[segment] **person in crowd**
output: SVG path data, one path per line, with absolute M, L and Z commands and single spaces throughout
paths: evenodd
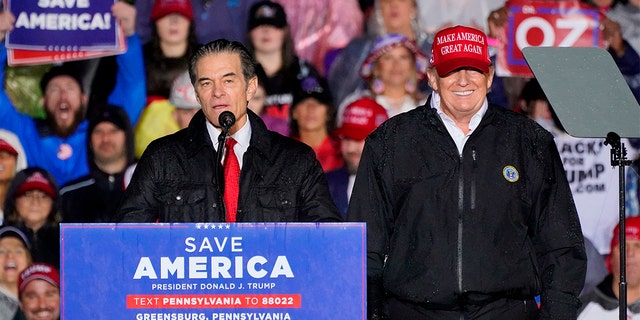
M 629 45 L 633 47 L 636 52 L 640 52 L 640 0 L 621 0 L 611 7 L 611 8 L 607 13 L 607 17 L 616 22 L 620 25 L 620 29 L 623 38 L 627 40 Z
M 19 285 L 20 308 L 14 320 L 60 320 L 60 277 L 56 268 L 52 265 L 41 263 L 35 263 L 23 271 L 20 275 Z
M 341 154 L 344 160 L 344 166 L 326 173 L 326 177 L 328 182 L 330 192 L 335 203 L 344 218 L 346 217 L 347 210 L 360 160 L 366 137 L 381 124 L 388 119 L 387 111 L 374 100 L 367 97 L 363 97 L 353 102 L 346 107 L 342 116 L 342 124 L 335 132 L 340 140 L 340 148 Z
M 620 255 L 621 255 L 619 234 L 622 231 L 619 224 L 614 228 L 610 243 L 611 247 L 610 252 L 606 258 L 606 263 L 609 273 L 604 280 L 598 284 L 596 288 L 582 297 L 582 306 L 577 320 L 588 320 L 617 319 L 619 314 L 620 274 Z M 625 240 L 626 252 L 626 274 L 625 279 L 626 285 L 627 309 L 626 313 L 629 319 L 637 317 L 640 313 L 640 217 L 629 217 L 625 219 L 625 226 L 624 230 L 626 238 Z
M 202 110 L 195 115 L 188 128 L 158 139 L 151 143 L 138 163 L 119 211 L 119 222 L 211 222 L 340 221 L 340 215 L 332 201 L 322 169 L 311 148 L 302 143 L 267 130 L 262 120 L 246 107 L 257 89 L 256 62 L 242 43 L 219 39 L 200 47 L 190 60 L 190 76 Z M 232 113 L 236 121 L 229 121 L 220 115 L 226 111 Z
M 586 267 L 586 256 L 580 224 L 563 167 L 551 134 L 526 117 L 498 107 L 489 107 L 487 93 L 493 79 L 494 69 L 489 56 L 486 35 L 474 27 L 458 26 L 440 30 L 435 36 L 428 74 L 429 83 L 434 91 L 424 106 L 390 118 L 367 137 L 347 214 L 349 221 L 367 222 L 367 306 L 370 319 L 575 319 L 580 303 L 578 296 L 583 286 Z M 540 310 L 534 299 L 540 297 Z
M 430 52 L 432 41 L 427 34 L 421 27 L 418 12 L 419 1 L 413 0 L 376 0 L 371 18 L 371 23 L 366 34 L 355 38 L 342 50 L 338 53 L 330 67 L 327 76 L 330 89 L 337 105 L 347 105 L 344 101 L 350 94 L 359 89 L 368 88 L 365 80 L 361 77 L 359 71 L 375 44 L 378 38 L 388 34 L 400 34 L 415 42 L 422 53 Z M 427 95 L 431 90 L 426 81 L 416 84 L 420 91 Z
M 151 38 L 143 47 L 147 85 L 147 100 L 148 104 L 156 100 L 165 100 L 169 98 L 174 80 L 188 69 L 188 60 L 199 44 L 195 32 L 193 10 L 190 0 L 156 0 L 151 13 L 153 24 Z
M 388 34 L 378 39 L 360 69 L 360 74 L 367 82 L 367 88 L 362 91 L 357 91 L 347 97 L 339 108 L 341 111 L 350 102 L 362 96 L 368 96 L 373 98 L 386 109 L 389 117 L 408 111 L 426 102 L 426 96 L 418 89 L 417 84 L 425 79 L 428 65 L 428 59 L 425 54 L 420 51 L 416 44 L 403 35 L 397 34 Z
M 30 246 L 29 241 L 24 233 L 15 227 L 9 226 L 4 226 L 0 228 L 0 317 L 3 319 L 12 319 L 19 309 L 18 288 L 19 274 L 31 264 Z
M 358 0 L 309 0 L 305 1 L 291 0 L 274 0 L 283 6 L 287 15 L 287 19 L 291 29 L 297 55 L 304 60 L 308 61 L 319 71 L 324 75 L 326 74 L 326 63 L 330 62 L 337 51 L 347 45 L 353 38 L 362 34 L 364 26 L 363 12 L 359 8 Z
M 186 70 L 174 81 L 170 95 L 168 99 L 154 101 L 145 108 L 138 124 L 135 129 L 135 156 L 139 159 L 144 151 L 151 142 L 160 137 L 170 134 L 187 127 L 189 123 L 197 111 L 200 110 L 200 105 L 196 99 L 195 92 L 190 80 L 188 70 Z
M 640 102 L 640 61 L 636 61 L 632 52 L 627 53 L 627 51 L 632 51 L 640 54 L 640 0 L 622 0 L 618 1 L 608 0 L 593 1 L 596 2 L 604 2 L 608 18 L 603 21 L 603 33 L 605 41 L 609 44 L 609 50 L 613 56 L 615 51 L 614 61 L 618 64 L 623 75 L 639 104 Z M 635 60 L 628 60 L 630 56 Z M 630 48 L 633 50 L 626 50 Z
M 76 72 L 63 66 L 51 68 L 41 79 L 40 86 L 43 96 L 41 100 L 46 115 L 45 119 L 36 119 L 18 112 L 4 90 L 0 90 L 0 127 L 14 132 L 23 144 L 29 166 L 38 166 L 44 168 L 53 175 L 58 183 L 63 184 L 89 173 L 86 144 L 87 130 L 87 97 L 83 90 L 81 78 Z M 127 112 L 132 122 L 136 123 L 140 113 L 145 104 L 145 88 L 144 69 L 140 41 L 134 30 L 135 20 L 135 8 L 123 1 L 119 1 L 112 6 L 112 13 L 121 23 L 127 37 L 127 52 L 117 56 L 118 68 L 116 86 L 112 92 L 109 100 L 110 104 L 122 106 Z M 4 10 L 0 14 L 0 40 L 4 38 L 6 31 L 12 30 L 15 19 L 11 12 Z M 0 45 L 0 79 L 4 80 L 7 54 L 3 41 Z
M 307 77 L 317 78 L 321 77 L 317 70 L 310 64 L 296 56 L 291 30 L 287 22 L 287 17 L 283 7 L 279 4 L 268 0 L 255 3 L 251 8 L 248 22 L 247 47 L 259 64 L 259 68 L 263 70 L 266 77 L 263 84 L 266 92 L 265 103 L 261 116 L 264 120 L 269 130 L 275 131 L 287 136 L 289 135 L 290 108 L 293 98 L 293 94 Z
M 26 168 L 27 167 L 27 163 L 24 150 L 21 143 L 16 135 L 9 131 L 0 128 L 0 226 L 4 220 L 4 211 L 2 205 L 4 202 L 10 183 L 17 172 Z
M 320 78 L 317 79 L 309 77 L 304 80 L 299 90 L 295 92 L 291 109 L 291 117 L 290 127 L 291 137 L 303 142 L 311 147 L 314 151 L 324 171 L 327 172 L 341 167 L 344 163 L 340 150 L 340 144 L 338 138 L 333 133 L 335 127 L 336 109 L 333 103 L 331 95 L 324 79 Z
M 9 188 L 4 206 L 5 210 L 5 225 L 14 226 L 23 231 L 27 236 L 31 245 L 31 255 L 34 262 L 45 262 L 60 267 L 60 250 L 59 223 L 62 217 L 58 210 L 59 194 L 57 183 L 51 174 L 44 169 L 37 167 L 29 167 L 16 174 Z
M 219 38 L 224 38 L 242 42 L 245 38 L 246 32 L 246 27 L 238 22 L 247 21 L 250 7 L 259 0 L 229 0 L 225 1 L 207 0 L 191 0 L 193 13 L 193 21 L 197 35 L 198 43 L 206 43 Z M 152 15 L 154 4 L 161 0 L 136 0 L 135 5 L 137 10 L 136 25 L 136 30 L 140 35 L 141 39 L 145 42 L 149 41 L 152 32 L 153 20 Z M 168 2 L 179 3 L 183 1 L 174 0 Z
M 90 173 L 62 187 L 60 191 L 60 208 L 63 221 L 69 223 L 100 223 L 113 222 L 117 209 L 125 190 L 124 176 L 125 170 L 134 162 L 134 143 L 133 130 L 125 111 L 121 108 L 116 106 L 108 106 L 89 120 L 89 136 L 87 141 L 88 145 L 90 164 Z
M 420 20 L 422 27 L 431 35 L 435 34 L 440 29 L 457 25 L 465 25 L 474 27 L 480 30 L 487 31 L 487 17 L 491 11 L 504 5 L 505 0 L 435 0 L 422 2 L 419 9 Z

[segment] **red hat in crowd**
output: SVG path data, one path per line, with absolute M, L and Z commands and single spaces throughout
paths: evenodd
M 360 72 L 361 76 L 365 79 L 368 79 L 373 76 L 373 72 L 375 63 L 380 57 L 392 49 L 398 47 L 406 47 L 414 56 L 417 75 L 419 80 L 425 79 L 429 60 L 425 54 L 421 52 L 421 51 L 417 44 L 403 35 L 397 34 L 388 34 L 377 39 L 369 54 L 361 67 Z
M 342 138 L 345 138 L 359 141 L 363 140 L 381 124 L 389 118 L 385 109 L 373 99 L 366 97 L 365 98 L 361 98 L 349 104 L 345 109 L 343 113 L 343 119 L 341 127 L 336 130 L 336 134 Z
M 19 295 L 22 295 L 27 284 L 36 279 L 47 281 L 49 283 L 59 289 L 60 287 L 60 279 L 59 274 L 55 267 L 51 265 L 44 263 L 34 263 L 21 272 L 19 277 L 18 282 Z
M 190 0 L 156 0 L 153 7 L 151 14 L 151 19 L 155 21 L 169 14 L 173 13 L 177 13 L 182 15 L 192 21 L 194 17 L 192 6 Z
M 43 192 L 52 198 L 55 198 L 55 193 L 54 188 L 47 178 L 43 174 L 39 172 L 35 172 L 25 180 L 25 182 L 20 185 L 15 192 L 16 196 L 20 196 L 31 190 L 39 190 Z
M 17 156 L 18 154 L 18 153 L 12 145 L 3 139 L 0 139 L 0 151 L 4 151 L 14 156 Z
M 462 26 L 456 26 L 441 30 L 435 35 L 432 48 L 430 63 L 436 70 L 439 76 L 444 76 L 457 69 L 467 67 L 477 69 L 488 74 L 491 63 L 486 35 L 481 31 L 474 28 Z
M 626 240 L 640 240 L 640 216 L 636 217 L 630 217 L 625 219 L 625 234 Z M 611 252 L 619 245 L 620 241 L 620 225 L 618 224 L 614 229 L 613 233 L 613 237 L 611 239 L 610 248 Z M 611 264 L 611 253 L 605 258 L 605 262 L 609 272 L 613 272 Z

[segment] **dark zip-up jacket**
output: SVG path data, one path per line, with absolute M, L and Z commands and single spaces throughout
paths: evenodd
M 194 117 L 188 127 L 174 134 L 153 141 L 145 151 L 138 164 L 119 211 L 119 222 L 225 222 L 223 201 L 218 189 L 214 173 L 216 153 L 206 128 L 204 114 L 200 110 Z M 331 198 L 323 171 L 311 148 L 302 143 L 268 130 L 261 119 L 251 111 L 247 110 L 252 131 L 249 147 L 244 156 L 240 179 L 240 192 L 236 222 L 297 222 L 342 221 L 340 215 Z
M 491 105 L 479 125 L 468 139 L 461 155 L 437 113 L 427 101 L 426 105 L 389 119 L 367 138 L 348 211 L 348 220 L 367 222 L 368 282 L 368 309 L 382 308 L 385 294 L 422 305 L 428 309 L 460 310 L 469 305 L 482 305 L 500 298 L 529 299 L 541 294 L 541 319 L 575 319 L 579 303 L 577 297 L 583 285 L 586 267 L 586 259 L 581 228 L 562 164 L 551 134 L 526 117 Z

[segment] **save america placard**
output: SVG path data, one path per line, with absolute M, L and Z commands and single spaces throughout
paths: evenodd
M 215 223 L 193 223 L 189 224 L 61 224 L 61 314 L 63 319 L 141 319 L 204 320 L 237 319 L 241 320 L 278 319 L 366 319 L 365 225 L 361 223 L 241 223 L 237 224 Z

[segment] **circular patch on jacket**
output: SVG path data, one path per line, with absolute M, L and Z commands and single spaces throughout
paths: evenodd
M 505 166 L 503 169 L 503 175 L 506 180 L 513 183 L 519 180 L 519 174 L 516 168 L 512 166 Z
M 69 144 L 63 143 L 58 147 L 57 154 L 58 159 L 62 160 L 66 160 L 70 158 L 73 154 L 73 150 L 72 148 Z

